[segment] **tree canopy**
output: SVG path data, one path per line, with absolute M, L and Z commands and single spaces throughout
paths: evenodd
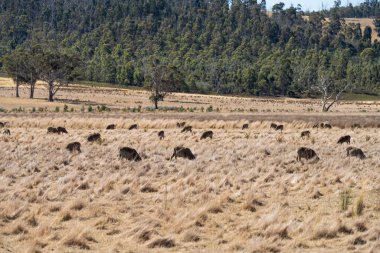
M 175 84 L 174 90 L 181 91 L 245 94 L 301 97 L 314 95 L 311 86 L 318 84 L 317 72 L 328 71 L 332 82 L 352 83 L 352 89 L 370 91 L 378 91 L 380 83 L 380 43 L 371 39 L 371 28 L 345 22 L 343 18 L 354 14 L 348 14 L 348 9 L 357 16 L 378 16 L 378 1 L 366 2 L 357 6 L 341 7 L 339 3 L 327 11 L 308 13 L 308 19 L 298 6 L 285 9 L 281 3 L 275 5 L 273 15 L 267 15 L 265 8 L 265 1 L 247 0 L 98 0 L 87 1 L 66 0 L 16 0 L 12 1 L 0 1 L 0 57 L 25 47 L 33 41 L 45 40 L 57 42 L 60 48 L 73 52 L 83 64 L 76 66 L 76 72 L 80 74 L 78 79 L 138 86 L 143 86 L 147 81 L 143 66 L 154 54 L 174 69 L 183 81 Z

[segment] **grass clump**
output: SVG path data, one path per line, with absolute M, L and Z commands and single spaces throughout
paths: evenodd
M 362 215 L 364 208 L 365 207 L 364 204 L 363 196 L 360 196 L 357 201 L 355 205 L 355 214 L 359 216 Z
M 342 211 L 346 211 L 348 208 L 349 203 L 350 205 L 350 198 L 351 200 L 350 192 L 347 190 L 345 190 L 340 193 L 340 208 Z

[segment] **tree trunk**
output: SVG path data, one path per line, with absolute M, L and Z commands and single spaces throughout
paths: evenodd
M 55 101 L 54 100 L 54 90 L 53 92 L 54 87 L 52 83 L 49 83 L 48 87 L 49 93 L 48 101 L 51 102 Z
M 156 98 L 154 101 L 155 108 L 157 111 L 158 107 L 158 100 Z
M 16 96 L 18 99 L 19 95 L 19 83 L 17 79 L 16 81 Z
M 35 84 L 31 84 L 30 87 L 30 98 L 33 99 L 34 97 L 34 92 Z

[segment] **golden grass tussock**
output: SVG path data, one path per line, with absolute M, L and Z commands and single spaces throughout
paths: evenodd
M 376 252 L 380 239 L 379 192 L 380 168 L 379 152 L 380 136 L 377 128 L 349 128 L 315 129 L 307 122 L 295 120 L 290 122 L 281 120 L 249 122 L 249 129 L 240 129 L 248 122 L 243 119 L 225 120 L 186 118 L 187 124 L 193 126 L 193 133 L 181 133 L 175 124 L 183 119 L 128 118 L 101 116 L 86 117 L 58 115 L 34 118 L 30 115 L 18 116 L 4 114 L 0 121 L 9 121 L 12 133 L 10 137 L 0 137 L 0 251 L 9 252 L 197 252 L 295 252 L 299 251 L 324 252 L 344 252 L 351 249 L 361 252 Z M 363 160 L 346 156 L 347 144 L 337 144 L 337 139 L 346 133 L 352 136 L 351 145 L 363 149 L 367 157 Z M 297 149 L 302 146 L 314 149 L 321 160 L 296 162 Z M 196 160 L 170 159 L 176 146 L 188 147 L 196 156 Z M 132 147 L 140 154 L 142 161 L 119 160 L 119 149 L 123 147 Z M 65 126 L 69 134 L 47 134 L 47 126 Z M 73 154 L 66 150 L 67 143 L 80 141 L 82 152 Z M 101 133 L 102 143 L 89 143 L 86 137 L 95 132 Z M 215 133 L 212 139 L 200 140 L 201 133 L 211 129 Z M 285 125 L 282 133 L 269 128 L 272 122 Z M 300 133 L 305 130 L 311 131 L 311 138 L 301 138 Z M 160 141 L 156 132 L 165 129 L 165 139 Z M 116 130 L 106 130 L 106 125 L 116 123 Z M 138 129 L 128 130 L 131 124 L 138 124 Z

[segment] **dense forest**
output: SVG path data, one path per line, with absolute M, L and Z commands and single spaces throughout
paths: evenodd
M 308 19 L 299 7 L 284 9 L 284 5 L 280 3 L 273 6 L 272 15 L 267 15 L 265 0 L 261 2 L 254 0 L 84 0 L 0 0 L 0 58 L 19 48 L 31 48 L 37 44 L 42 45 L 51 43 L 75 53 L 81 63 L 77 67 L 77 79 L 119 84 L 129 86 L 146 86 L 146 71 L 149 60 L 153 56 L 169 66 L 178 74 L 175 90 L 195 92 L 210 92 L 222 94 L 251 94 L 256 95 L 301 97 L 314 96 L 311 87 L 316 84 L 322 73 L 337 84 L 343 85 L 350 84 L 350 89 L 360 92 L 377 92 L 380 87 L 380 43 L 371 39 L 371 27 L 362 27 L 358 24 L 346 24 L 343 18 L 349 16 L 376 16 L 379 12 L 379 4 L 376 0 L 356 6 L 341 7 L 339 1 L 335 2 L 335 6 L 327 11 L 308 13 Z
M 380 17 L 380 2 L 377 0 L 367 0 L 362 3 L 358 4 L 360 5 L 355 6 L 351 3 L 350 3 L 346 6 L 344 6 L 340 7 L 340 11 L 341 15 L 347 18 L 375 18 Z

